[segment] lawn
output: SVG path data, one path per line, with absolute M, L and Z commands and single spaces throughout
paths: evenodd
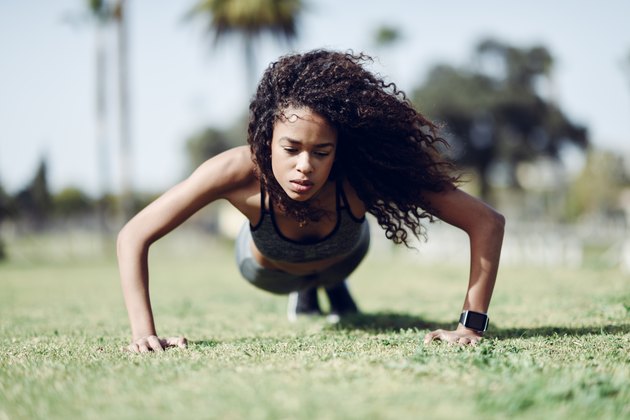
M 115 259 L 89 256 L 48 258 L 25 251 L 11 261 L 0 264 L 0 419 L 114 418 L 119 419 L 152 418 L 285 419 L 531 418 L 612 419 L 630 418 L 630 276 L 610 268 L 557 269 L 502 267 L 491 307 L 491 331 L 481 345 L 473 348 L 442 344 L 422 345 L 422 337 L 431 328 L 455 326 L 466 285 L 467 266 L 419 263 L 412 252 L 371 252 L 366 263 L 353 275 L 351 287 L 364 314 L 331 326 L 322 319 L 307 319 L 291 325 L 285 318 L 286 298 L 260 292 L 239 278 L 230 245 L 205 238 L 192 240 L 175 236 L 160 241 L 151 252 L 152 298 L 159 333 L 166 335 L 184 334 L 189 340 L 190 348 L 157 354 L 132 355 L 119 350 L 129 341 L 129 329 L 118 282 Z

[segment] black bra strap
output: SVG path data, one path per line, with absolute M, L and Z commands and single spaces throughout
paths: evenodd
M 260 189 L 261 197 L 261 215 L 264 214 L 265 210 L 265 192 L 264 188 L 261 183 L 261 191 Z
M 338 187 L 337 185 L 338 193 L 338 200 L 339 202 L 339 197 L 343 200 L 343 204 L 351 218 L 353 220 L 356 222 L 362 222 L 364 218 L 358 218 L 352 213 L 349 201 L 348 201 L 347 197 L 343 188 L 343 182 L 340 180 L 338 180 Z
M 258 222 L 255 226 L 250 224 L 250 228 L 252 232 L 258 229 L 263 222 L 265 214 L 265 192 L 261 182 L 261 187 L 260 191 L 261 197 L 260 214 L 260 218 Z
M 337 198 L 338 204 L 338 208 L 339 208 L 341 201 L 343 205 L 343 207 L 349 208 L 350 207 L 346 196 L 343 187 L 343 183 L 341 179 L 337 180 L 337 194 L 338 200 Z

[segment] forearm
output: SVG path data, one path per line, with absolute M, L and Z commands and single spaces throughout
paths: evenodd
M 470 254 L 471 260 L 469 281 L 463 309 L 487 314 L 497 275 L 504 232 L 505 220 L 503 216 L 481 201 L 458 189 L 441 193 L 427 194 L 437 216 L 446 222 L 463 230 L 470 238 Z M 467 328 L 460 323 L 455 331 L 436 330 L 429 333 L 425 336 L 425 343 L 429 343 L 434 340 L 444 340 L 452 343 L 467 344 L 475 344 L 480 340 L 483 333 L 477 330 Z
M 497 275 L 504 232 L 505 219 L 501 215 L 493 211 L 490 211 L 484 221 L 477 226 L 477 228 L 469 232 L 471 251 L 471 261 L 470 274 L 468 288 L 463 306 L 463 310 L 469 310 L 480 312 L 487 313 L 492 295 Z
M 150 300 L 149 289 L 148 264 L 148 246 L 143 246 L 139 244 L 134 244 L 132 239 L 128 238 L 123 231 L 119 236 L 117 250 L 121 285 L 131 327 L 133 340 L 156 334 Z

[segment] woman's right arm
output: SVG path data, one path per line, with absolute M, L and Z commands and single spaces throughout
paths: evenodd
M 169 190 L 141 211 L 127 223 L 119 233 L 117 243 L 117 252 L 121 285 L 132 331 L 132 342 L 127 349 L 134 352 L 159 351 L 166 347 L 175 346 L 185 347 L 186 343 L 184 337 L 159 339 L 157 335 L 150 301 L 148 267 L 148 253 L 150 245 L 174 229 L 200 209 L 211 202 L 220 198 L 231 197 L 250 184 L 253 178 L 253 167 L 248 147 L 239 147 L 221 154 L 205 162 L 188 178 Z

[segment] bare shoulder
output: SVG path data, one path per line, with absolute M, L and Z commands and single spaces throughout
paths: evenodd
M 198 167 L 190 176 L 167 191 L 146 207 L 127 223 L 124 229 L 128 238 L 138 238 L 144 241 L 151 242 L 172 230 L 201 208 L 217 199 L 227 199 L 231 201 L 233 197 L 240 197 L 236 202 L 235 206 L 247 215 L 255 213 L 241 203 L 253 201 L 246 198 L 253 195 L 253 191 L 259 190 L 254 170 L 254 165 L 247 147 L 239 147 L 220 154 L 208 160 Z M 250 206 L 253 210 L 256 206 Z
M 500 226 L 504 225 L 505 221 L 504 217 L 494 209 L 481 200 L 469 194 L 458 188 L 454 188 L 440 192 L 424 192 L 425 196 L 428 200 L 432 208 L 432 213 L 443 221 L 468 231 L 474 228 L 485 227 L 490 225 L 495 226 Z
M 226 151 L 206 161 L 196 169 L 186 182 L 197 186 L 199 190 L 208 192 L 215 198 L 228 198 L 236 192 L 244 188 L 248 189 L 252 184 L 257 182 L 250 150 L 248 146 L 240 146 Z
M 212 158 L 202 164 L 188 180 L 193 186 L 192 188 L 202 192 L 208 202 L 218 199 L 226 199 L 239 211 L 251 221 L 257 221 L 260 215 L 260 182 L 256 172 L 250 149 L 247 145 L 231 149 Z

